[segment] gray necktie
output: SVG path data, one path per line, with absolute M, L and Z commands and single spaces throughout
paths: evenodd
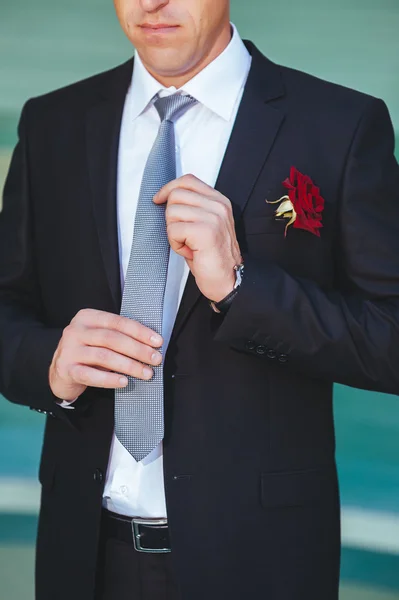
M 147 160 L 142 181 L 135 220 L 133 240 L 122 299 L 121 315 L 135 320 L 161 334 L 164 296 L 167 276 L 170 248 L 167 236 L 165 217 L 165 205 L 158 206 L 153 203 L 153 197 L 163 186 L 176 178 L 176 167 L 174 121 L 190 106 L 197 102 L 192 96 L 174 95 L 157 99 L 154 103 L 160 117 L 161 123 L 157 137 Z M 144 381 L 128 376 L 128 387 L 115 390 L 115 432 L 118 439 L 137 461 L 143 460 L 164 438 L 163 365 L 154 368 L 154 377 L 149 381 Z

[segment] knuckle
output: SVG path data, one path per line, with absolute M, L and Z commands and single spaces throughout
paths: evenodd
M 119 331 L 123 329 L 124 319 L 121 315 L 108 315 L 105 319 L 105 328 L 112 327 L 113 327 Z
M 79 329 L 79 325 L 77 321 L 72 321 L 65 327 L 64 332 L 68 335 L 75 335 L 77 330 Z
M 117 317 L 117 315 L 112 315 L 106 312 L 105 312 L 99 316 L 99 323 L 100 327 L 107 328 L 111 326 L 115 321 Z
M 101 333 L 100 338 L 100 342 L 106 345 L 107 346 L 114 340 L 115 336 L 115 335 L 112 330 L 106 329 L 104 329 Z
M 220 213 L 225 219 L 228 218 L 230 215 L 230 207 L 226 205 L 228 204 L 222 203 L 220 201 L 219 206 Z
M 121 355 L 115 355 L 113 353 L 110 359 L 109 364 L 112 369 L 113 370 L 119 373 L 130 374 L 133 369 L 135 364 L 135 360 Z
M 110 326 L 112 321 L 113 315 L 107 312 L 100 312 L 99 311 L 96 326 L 106 328 Z
M 219 229 L 220 225 L 223 221 L 223 219 L 221 215 L 213 212 L 210 218 L 210 224 L 212 231 L 215 231 Z
M 74 336 L 74 328 L 72 324 L 69 324 L 69 325 L 65 327 L 63 331 L 62 338 L 65 340 L 69 340 L 69 339 L 73 334 Z
M 74 365 L 71 369 L 71 370 L 70 374 L 72 379 L 76 382 L 84 384 L 88 384 L 89 382 L 89 378 L 87 370 L 84 365 Z
M 90 309 L 84 308 L 85 309 L 80 309 L 73 319 L 71 320 L 74 321 L 78 321 L 83 320 L 89 315 L 90 311 Z
M 168 200 L 168 206 L 169 206 L 174 203 L 177 203 L 181 197 L 182 195 L 182 190 L 178 188 L 175 188 L 170 192 Z
M 64 328 L 61 338 L 60 343 L 60 345 L 61 351 L 65 351 L 65 348 L 67 348 L 74 344 L 76 344 L 77 334 L 77 328 L 72 324 L 71 324 Z
M 67 372 L 67 365 L 64 364 L 64 362 L 60 356 L 55 362 L 54 365 L 54 369 L 56 377 L 56 378 L 61 380 L 64 379 L 65 372 Z

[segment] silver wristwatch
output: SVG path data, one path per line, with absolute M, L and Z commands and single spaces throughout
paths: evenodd
M 244 263 L 242 263 L 233 267 L 236 275 L 236 279 L 233 290 L 224 298 L 218 302 L 210 301 L 210 305 L 214 312 L 219 313 L 226 313 L 233 301 L 238 292 L 240 285 L 241 287 L 244 271 Z

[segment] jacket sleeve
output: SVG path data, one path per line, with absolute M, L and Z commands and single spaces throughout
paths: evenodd
M 349 150 L 342 182 L 334 249 L 336 272 L 334 289 L 327 292 L 311 281 L 294 277 L 275 264 L 267 264 L 245 257 L 245 272 L 242 286 L 216 335 L 216 340 L 228 344 L 235 349 L 278 364 L 285 369 L 294 369 L 309 376 L 360 388 L 390 393 L 399 394 L 399 167 L 394 156 L 394 133 L 388 110 L 381 100 L 371 99 L 362 114 Z
M 49 385 L 48 370 L 62 334 L 62 329 L 46 327 L 44 323 L 39 280 L 35 260 L 33 217 L 30 197 L 29 182 L 27 119 L 28 102 L 23 109 L 18 128 L 19 141 L 14 151 L 4 189 L 2 210 L 0 214 L 0 393 L 12 402 L 29 406 L 34 409 L 54 415 L 64 420 L 69 420 L 68 412 L 59 407 Z

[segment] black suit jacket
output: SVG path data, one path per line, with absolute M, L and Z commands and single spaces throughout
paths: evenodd
M 384 102 L 269 62 L 251 43 L 247 43 L 254 61 L 216 187 L 231 200 L 246 266 L 243 285 L 226 317 L 214 314 L 189 277 L 165 361 L 165 412 L 164 475 L 174 560 L 184 600 L 261 598 L 277 600 L 337 600 L 339 571 L 339 503 L 336 473 L 332 403 L 332 382 L 392 393 L 399 393 L 399 169 L 393 155 L 394 141 L 391 122 Z M 116 165 L 121 114 L 132 71 L 132 60 L 113 70 L 26 103 L 19 126 L 19 138 L 7 180 L 0 223 L 0 391 L 10 400 L 48 413 L 39 477 L 43 487 L 37 554 L 37 600 L 87 600 L 93 594 L 102 494 L 113 428 L 113 391 L 88 389 L 77 402 L 75 412 L 58 407 L 48 384 L 48 368 L 63 330 L 80 309 L 92 308 L 119 313 L 121 298 L 116 220 Z M 264 202 L 281 198 L 292 165 L 312 178 L 325 198 L 324 223 L 320 238 L 292 227 L 284 238 L 285 223 L 274 220 L 275 207 Z

